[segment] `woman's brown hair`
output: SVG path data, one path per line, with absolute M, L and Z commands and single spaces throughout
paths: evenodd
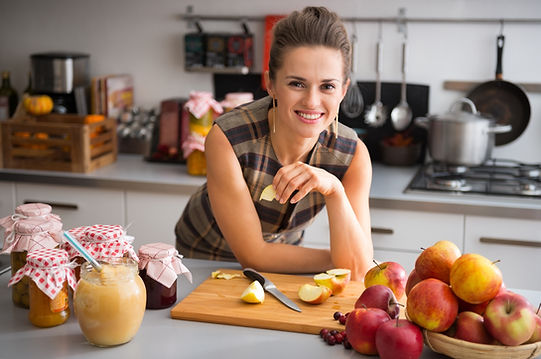
M 277 22 L 273 29 L 273 39 L 270 52 L 269 69 L 269 75 L 271 79 L 275 78 L 276 71 L 282 67 L 284 55 L 287 50 L 303 46 L 322 46 L 340 50 L 343 61 L 343 76 L 344 82 L 348 79 L 351 60 L 351 47 L 345 27 L 336 13 L 330 11 L 324 7 L 306 7 L 301 12 L 295 11 L 285 18 Z

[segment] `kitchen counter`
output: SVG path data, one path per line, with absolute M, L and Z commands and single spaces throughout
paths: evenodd
M 375 163 L 373 167 L 373 180 L 370 195 L 370 203 L 372 207 L 381 208 L 413 210 L 506 217 L 528 219 L 541 219 L 541 199 L 483 195 L 459 193 L 455 194 L 436 192 L 404 191 L 418 169 L 418 166 L 406 167 L 393 167 Z M 66 172 L 10 169 L 0 169 L 0 181 L 5 181 L 70 185 L 98 188 L 112 188 L 163 192 L 168 193 L 191 193 L 204 182 L 206 178 L 188 175 L 185 165 L 146 162 L 138 155 L 120 154 L 116 163 L 101 168 L 89 173 L 72 173 Z
M 146 310 L 142 325 L 134 339 L 129 343 L 111 348 L 98 348 L 87 343 L 79 328 L 76 318 L 72 315 L 65 324 L 50 328 L 36 328 L 27 319 L 28 310 L 15 307 L 11 301 L 11 288 L 7 288 L 9 274 L 2 274 L 0 278 L 0 346 L 2 350 L 1 357 L 10 358 L 131 358 L 215 358 L 244 358 L 253 357 L 258 359 L 283 357 L 292 358 L 330 358 L 373 357 L 359 355 L 340 346 L 329 346 L 317 335 L 235 326 L 170 319 L 170 309 Z M 179 302 L 208 277 L 213 270 L 220 268 L 241 269 L 237 263 L 184 259 L 184 264 L 192 271 L 194 281 L 191 285 L 183 276 L 177 281 Z M 541 296 L 541 291 L 518 291 L 535 304 Z M 421 358 L 426 359 L 444 357 L 434 353 L 425 346 Z

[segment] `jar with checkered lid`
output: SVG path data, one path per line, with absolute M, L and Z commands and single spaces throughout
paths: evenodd
M 163 243 L 153 243 L 144 245 L 139 248 L 139 273 L 146 287 L 147 294 L 146 309 L 159 309 L 168 308 L 176 302 L 177 298 L 177 278 L 179 274 L 186 275 L 191 284 L 192 278 L 190 271 L 181 262 L 182 257 L 173 246 Z
M 70 314 L 68 294 L 68 285 L 74 290 L 76 283 L 72 265 L 70 264 L 68 255 L 66 251 L 58 248 L 52 249 L 40 249 L 29 252 L 27 256 L 27 262 L 10 280 L 8 284 L 10 286 L 18 282 L 24 277 L 29 277 L 29 300 L 30 304 L 29 319 L 32 324 L 39 327 L 50 327 L 62 324 L 69 318 Z
M 28 251 L 44 248 L 54 248 L 58 246 L 60 240 L 62 228 L 62 223 L 59 216 L 51 213 L 51 206 L 43 203 L 28 203 L 16 207 L 14 214 L 0 219 L 0 225 L 5 228 L 5 235 L 3 248 L 1 253 L 10 253 L 11 259 L 11 270 L 13 275 L 25 265 Z M 28 282 L 28 278 L 24 277 L 21 281 L 14 285 L 12 289 L 12 300 L 15 305 L 25 308 L 29 308 Z

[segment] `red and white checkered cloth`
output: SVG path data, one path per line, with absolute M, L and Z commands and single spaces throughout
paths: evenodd
M 7 286 L 11 286 L 21 280 L 23 276 L 27 276 L 36 283 L 37 287 L 50 298 L 54 299 L 62 289 L 65 281 L 67 280 L 70 287 L 75 290 L 76 280 L 72 264 L 69 263 L 68 253 L 64 250 L 56 248 L 57 249 L 39 249 L 28 253 L 25 266 L 18 270 L 10 280 Z
M 45 242 L 43 248 L 54 248 L 60 239 L 60 233 L 62 229 L 62 223 L 59 216 L 51 213 L 51 206 L 43 203 L 28 203 L 16 207 L 14 214 L 0 219 L 0 225 L 5 229 L 3 249 L 1 253 L 9 253 L 12 251 L 20 251 L 29 250 L 32 248 L 25 248 L 27 241 L 17 243 L 18 240 L 14 231 L 17 225 L 20 239 L 21 235 L 31 235 L 37 223 L 41 224 L 47 222 L 57 222 L 49 227 L 46 225 L 47 228 L 53 228 L 51 235 L 57 243 L 51 246 Z M 38 236 L 34 239 L 38 241 L 42 238 Z M 17 223 L 25 222 L 27 224 L 19 225 Z M 55 230 L 59 225 L 60 229 L 55 232 Z
M 192 284 L 192 275 L 188 268 L 183 265 L 181 261 L 181 256 L 173 246 L 162 243 L 152 243 L 144 245 L 139 248 L 139 258 L 140 256 L 139 267 L 140 270 L 145 269 L 148 276 L 168 288 L 169 288 L 173 285 L 179 274 L 185 275 Z
M 105 260 L 108 258 L 122 257 L 126 253 L 136 261 L 140 261 L 133 247 L 130 243 L 133 237 L 128 236 L 122 226 L 118 225 L 109 225 L 98 224 L 90 226 L 78 227 L 67 231 L 73 235 L 90 254 L 93 257 L 97 260 Z M 79 252 L 70 245 L 65 243 L 63 247 L 68 253 L 71 258 L 80 256 Z
M 205 92 L 191 91 L 190 94 L 190 99 L 186 102 L 185 107 L 187 110 L 197 118 L 200 118 L 204 115 L 211 109 L 213 110 L 215 114 L 219 114 L 223 113 L 223 108 L 212 96 L 211 92 Z

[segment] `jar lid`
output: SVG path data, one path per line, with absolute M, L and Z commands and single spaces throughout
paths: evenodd
M 139 252 L 140 257 L 139 268 L 141 270 L 145 269 L 148 276 L 168 288 L 169 288 L 173 285 L 179 274 L 185 275 L 191 283 L 192 281 L 192 276 L 190 271 L 181 262 L 181 256 L 173 246 L 163 243 L 151 243 L 140 247 Z
M 221 105 L 226 108 L 234 108 L 243 104 L 254 101 L 253 100 L 253 94 L 248 92 L 236 92 L 232 93 L 227 93 L 225 97 L 224 101 L 221 102 Z
M 22 235 L 30 235 L 42 233 L 47 232 L 60 232 L 62 229 L 62 223 L 58 221 L 47 218 L 39 217 L 31 217 L 26 219 L 21 220 L 15 223 L 14 228 L 14 233 Z
M 52 209 L 50 205 L 42 203 L 29 203 L 17 206 L 15 212 L 15 213 L 30 217 L 37 216 L 43 216 L 51 213 Z
M 88 241 L 104 242 L 117 240 L 124 236 L 125 233 L 123 227 L 119 225 L 108 225 L 98 224 L 96 225 L 88 226 L 84 232 L 85 238 Z
M 81 238 L 85 236 L 85 233 L 88 228 L 88 226 L 82 226 L 74 228 L 68 230 L 68 233 L 74 237 L 74 238 L 79 240 Z
M 141 259 L 145 258 L 154 259 L 158 259 L 170 257 L 178 255 L 178 251 L 171 245 L 163 243 L 153 243 L 144 245 L 139 248 L 139 255 Z
M 52 249 L 39 249 L 29 252 L 26 260 L 28 265 L 36 268 L 40 268 L 60 266 L 65 265 L 69 263 L 69 257 L 67 251 L 62 249 L 54 248 Z
M 213 110 L 217 114 L 222 114 L 223 110 L 222 106 L 213 98 L 211 92 L 195 91 L 191 91 L 190 94 L 190 99 L 186 102 L 185 107 L 191 114 L 197 118 L 200 118 L 207 114 L 209 110 Z

